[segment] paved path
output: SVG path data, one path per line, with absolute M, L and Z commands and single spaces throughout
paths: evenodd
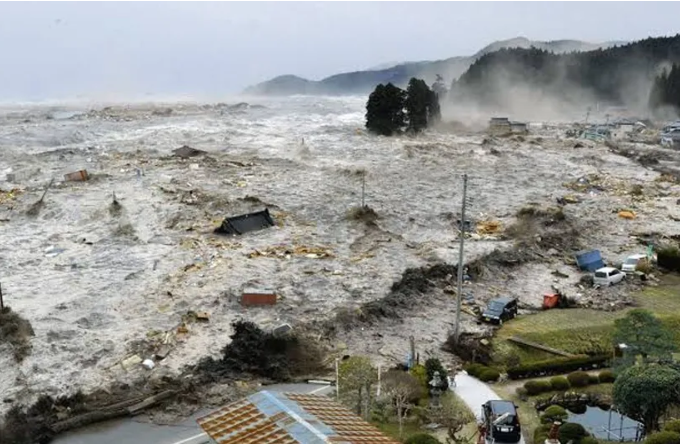
M 145 444 L 202 444 L 211 443 L 207 436 L 203 433 L 196 422 L 196 419 L 217 409 L 204 409 L 176 424 L 168 426 L 157 425 L 139 421 L 134 418 L 126 418 L 93 425 L 67 434 L 62 435 L 53 441 L 54 444 Z M 262 389 L 279 392 L 326 394 L 332 393 L 335 387 L 330 386 L 307 384 L 276 384 L 278 385 L 263 386 Z
M 473 377 L 469 376 L 466 372 L 462 371 L 455 375 L 455 381 L 456 385 L 454 391 L 468 406 L 472 410 L 479 423 L 482 413 L 482 406 L 486 401 L 502 399 L 486 384 Z M 517 444 L 525 444 L 524 436 Z

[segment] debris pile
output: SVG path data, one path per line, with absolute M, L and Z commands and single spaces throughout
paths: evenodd
M 310 259 L 322 259 L 335 257 L 333 253 L 329 248 L 321 246 L 317 247 L 299 246 L 290 246 L 281 245 L 269 247 L 263 250 L 255 250 L 248 254 L 248 258 L 266 257 L 289 259 L 293 256 L 303 256 Z

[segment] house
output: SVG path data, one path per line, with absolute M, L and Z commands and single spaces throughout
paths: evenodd
M 199 425 L 215 444 L 317 444 L 327 443 L 346 444 L 374 443 L 398 444 L 398 442 L 385 436 L 376 428 L 330 398 L 320 395 L 296 394 L 285 394 L 264 390 L 230 404 L 204 417 L 197 419 Z
M 505 134 L 510 132 L 511 130 L 509 118 L 505 117 L 491 117 L 489 124 L 489 132 L 493 134 Z
M 510 130 L 512 133 L 519 134 L 524 134 L 528 133 L 528 126 L 526 123 L 522 122 L 510 122 Z

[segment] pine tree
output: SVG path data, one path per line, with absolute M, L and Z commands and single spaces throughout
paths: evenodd
M 432 102 L 431 91 L 425 82 L 421 79 L 411 78 L 408 85 L 407 92 L 407 96 L 405 104 L 408 118 L 408 130 L 417 133 L 422 131 L 428 127 L 428 121 L 429 109 Z
M 404 111 L 406 94 L 403 90 L 389 83 L 387 85 L 379 84 L 369 96 L 366 108 L 366 127 L 370 132 L 381 135 L 390 136 L 401 131 L 405 125 L 405 115 Z

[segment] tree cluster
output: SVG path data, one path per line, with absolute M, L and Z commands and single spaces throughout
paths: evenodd
M 654 110 L 663 107 L 671 107 L 680 111 L 680 64 L 673 64 L 669 71 L 664 70 L 655 80 L 650 93 L 649 104 L 650 109 Z
M 615 321 L 614 344 L 626 344 L 622 357 L 616 360 L 615 367 L 618 373 L 612 393 L 614 404 L 626 415 L 643 423 L 648 434 L 659 429 L 659 420 L 671 406 L 680 406 L 680 366 L 672 360 L 672 353 L 677 350 L 672 333 L 651 312 L 641 309 L 633 309 L 623 318 Z
M 501 105 L 508 89 L 521 87 L 550 96 L 568 103 L 581 100 L 584 96 L 607 103 L 626 103 L 633 85 L 638 85 L 641 78 L 653 81 L 658 65 L 665 63 L 680 62 L 680 34 L 673 37 L 650 38 L 625 45 L 593 51 L 558 54 L 534 48 L 526 49 L 516 48 L 499 50 L 482 56 L 456 81 L 452 83 L 449 101 L 471 100 L 483 105 Z
M 439 122 L 441 118 L 441 111 L 439 101 L 439 94 L 435 91 L 445 91 L 440 75 L 431 90 L 423 79 L 411 78 L 405 91 L 391 83 L 385 84 L 379 84 L 369 96 L 366 107 L 366 127 L 370 132 L 381 135 L 389 136 L 400 133 L 405 130 L 411 132 L 418 133 Z

